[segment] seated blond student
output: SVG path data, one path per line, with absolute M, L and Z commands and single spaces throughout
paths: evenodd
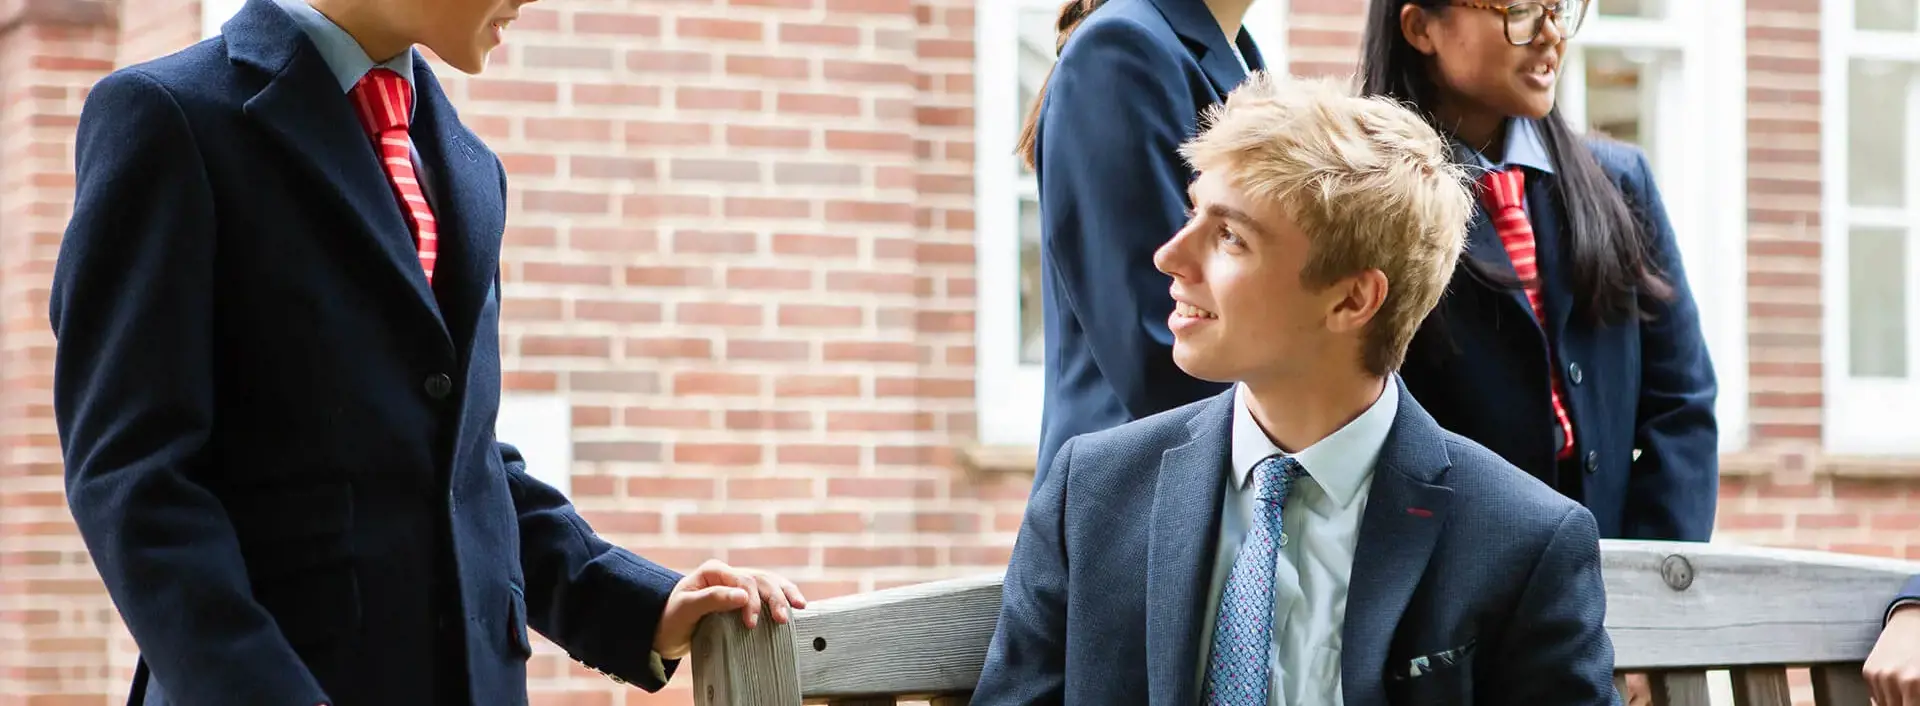
M 1205 129 L 1182 148 L 1196 170 L 1193 217 L 1154 257 L 1171 281 L 1175 362 L 1194 377 L 1235 384 L 1218 396 L 1066 442 L 1032 498 L 1005 579 L 1003 607 L 973 702 L 985 704 L 1238 705 L 1506 704 L 1536 706 L 1616 703 L 1596 523 L 1588 511 L 1480 446 L 1438 426 L 1394 375 L 1410 340 L 1454 270 L 1472 208 L 1467 180 L 1441 137 L 1415 114 L 1386 100 L 1358 98 L 1326 82 L 1284 82 L 1256 74 L 1206 116 Z

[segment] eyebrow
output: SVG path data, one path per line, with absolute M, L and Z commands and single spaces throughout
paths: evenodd
M 1253 217 L 1243 211 L 1219 204 L 1212 204 L 1207 207 L 1207 214 L 1213 217 L 1236 222 L 1244 226 L 1260 236 L 1266 236 L 1266 231 Z
M 1211 204 L 1206 209 L 1207 215 L 1216 218 L 1238 222 L 1264 238 L 1268 234 L 1257 221 L 1250 215 L 1237 209 L 1218 204 Z M 1194 190 L 1199 180 L 1197 175 L 1189 184 L 1186 191 L 1189 204 L 1197 203 L 1198 199 L 1195 195 Z

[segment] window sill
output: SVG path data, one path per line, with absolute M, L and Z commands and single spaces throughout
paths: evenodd
M 1774 451 L 1749 451 L 1721 455 L 1721 476 L 1731 478 L 1761 478 L 1781 474 L 1810 474 L 1814 476 L 1848 480 L 1920 480 L 1920 457 L 1889 457 L 1834 455 L 1786 450 Z
M 981 477 L 1024 476 L 1030 477 L 1035 474 L 1038 447 L 1018 444 L 983 444 L 975 442 L 968 442 L 955 448 L 955 460 L 970 475 Z

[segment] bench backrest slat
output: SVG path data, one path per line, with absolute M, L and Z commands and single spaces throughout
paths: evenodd
M 1859 668 L 1878 636 L 1886 603 L 1920 566 L 1895 560 L 1830 553 L 1716 544 L 1604 540 L 1601 547 L 1608 600 L 1606 623 L 1619 672 L 1647 672 L 1661 700 L 1677 706 L 1707 703 L 1706 670 L 1732 669 L 1739 706 L 1786 706 L 1784 666 L 1811 666 L 1820 706 L 1868 706 Z M 853 704 L 845 699 L 951 696 L 961 704 L 977 682 L 998 617 L 1002 592 L 998 574 L 935 582 L 817 601 L 784 626 L 765 618 L 757 630 L 744 630 L 735 613 L 710 616 L 702 623 L 694 657 L 696 700 L 702 706 L 800 706 L 803 699 Z
M 1756 666 L 1738 668 L 1731 670 L 1735 706 L 1793 706 L 1786 669 L 1780 666 Z
M 1862 675 L 1862 663 L 1846 664 L 1823 665 L 1812 668 L 1811 673 L 1816 706 L 1871 706 L 1870 693 Z
M 1655 706 L 1710 706 L 1708 682 L 1706 670 L 1676 670 L 1649 674 Z

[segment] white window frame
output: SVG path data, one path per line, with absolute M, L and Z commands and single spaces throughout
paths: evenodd
M 1854 4 L 1850 1 L 1822 3 L 1822 207 L 1822 264 L 1824 392 L 1823 447 L 1829 453 L 1875 455 L 1908 455 L 1920 453 L 1920 434 L 1912 420 L 1920 411 L 1920 314 L 1920 224 L 1920 79 L 1910 83 L 1907 105 L 1906 183 L 1907 190 L 1905 214 L 1899 209 L 1852 207 L 1849 192 L 1849 76 L 1851 59 L 1879 59 L 1905 63 L 1920 73 L 1920 30 L 1905 33 L 1855 30 Z M 1850 359 L 1849 245 L 1851 228 L 1865 225 L 1906 229 L 1907 376 L 1904 380 L 1852 378 L 1849 373 Z
M 1020 11 L 1028 7 L 1044 9 L 1050 17 L 1060 7 L 1059 0 L 981 0 L 976 9 L 976 147 L 975 152 L 977 293 L 976 340 L 976 395 L 979 441 L 990 445 L 1037 445 L 1044 397 L 1043 366 L 1020 362 L 1021 327 L 1019 303 L 1020 250 L 1019 211 L 1022 185 L 1018 183 L 1019 161 L 1013 151 L 1028 106 L 1018 105 L 1018 36 Z M 1255 0 L 1243 23 L 1254 36 L 1269 71 L 1286 71 L 1285 24 L 1289 0 Z
M 222 25 L 232 18 L 244 4 L 246 0 L 201 0 L 201 33 L 203 38 L 209 38 L 220 34 Z
M 1747 82 L 1745 32 L 1745 16 L 1745 0 L 1665 2 L 1667 17 L 1653 18 L 1602 15 L 1606 0 L 1597 0 L 1569 51 L 1560 76 L 1560 109 L 1574 126 L 1586 125 L 1585 50 L 1596 48 L 1669 52 L 1679 55 L 1679 62 L 1654 64 L 1667 70 L 1649 74 L 1658 82 L 1653 98 L 1661 107 L 1650 134 L 1642 137 L 1654 162 L 1654 175 L 1676 234 L 1687 278 L 1701 315 L 1703 333 L 1717 376 L 1716 412 L 1721 452 L 1742 451 L 1749 440 L 1747 249 Z

